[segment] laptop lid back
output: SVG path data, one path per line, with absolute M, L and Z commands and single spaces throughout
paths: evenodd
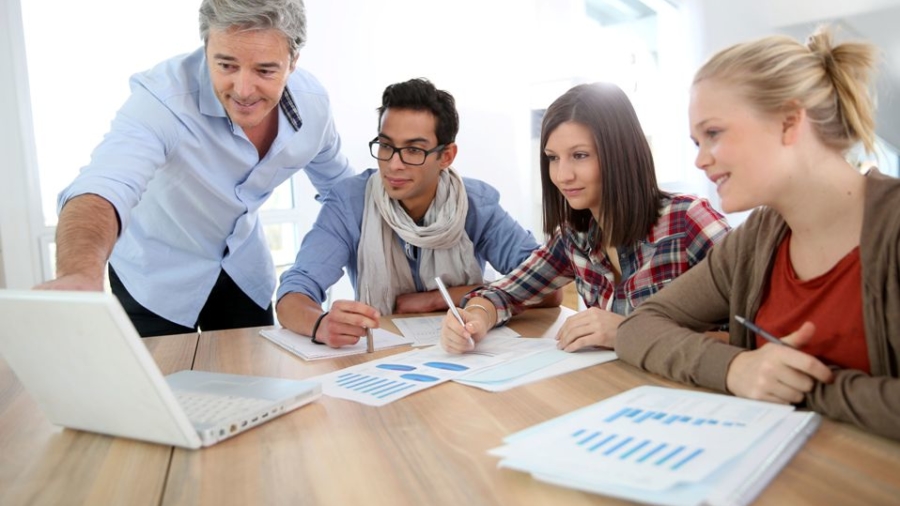
M 180 407 L 154 360 L 116 299 L 111 294 L 97 292 L 37 291 L 0 290 L 0 354 L 53 424 L 75 429 L 190 448 L 201 447 L 200 438 Z

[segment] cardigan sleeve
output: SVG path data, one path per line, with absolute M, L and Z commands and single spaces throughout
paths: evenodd
M 703 334 L 725 324 L 729 320 L 731 251 L 737 247 L 733 231 L 713 248 L 704 260 L 677 278 L 665 288 L 646 301 L 620 325 L 616 340 L 616 352 L 620 359 L 643 369 L 683 383 L 724 391 L 727 368 L 731 361 L 743 348 L 725 343 Z

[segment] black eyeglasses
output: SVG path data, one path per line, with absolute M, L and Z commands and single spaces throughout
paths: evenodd
M 418 166 L 424 164 L 429 154 L 442 150 L 446 145 L 442 144 L 428 150 L 416 147 L 406 147 L 398 148 L 391 145 L 380 142 L 377 138 L 369 143 L 371 156 L 379 160 L 388 161 L 393 157 L 395 153 L 399 154 L 400 159 L 404 164 Z

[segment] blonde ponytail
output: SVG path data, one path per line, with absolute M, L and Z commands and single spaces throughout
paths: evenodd
M 819 137 L 826 145 L 843 152 L 861 140 L 868 151 L 873 151 L 875 135 L 874 102 L 870 89 L 877 60 L 877 50 L 872 44 L 864 42 L 849 42 L 833 45 L 831 31 L 827 26 L 818 28 L 809 38 L 806 46 L 787 36 L 772 36 L 730 47 L 714 55 L 695 75 L 694 83 L 709 79 L 736 85 L 754 107 L 764 112 L 777 113 L 796 106 L 806 109 Z

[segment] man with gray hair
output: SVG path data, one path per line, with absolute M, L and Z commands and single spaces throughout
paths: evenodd
M 57 278 L 36 288 L 70 290 L 102 290 L 107 259 L 111 287 L 142 336 L 147 336 L 273 324 L 272 298 L 276 276 L 257 211 L 274 189 L 302 168 L 322 195 L 337 181 L 353 174 L 336 131 L 327 94 L 314 76 L 296 67 L 298 53 L 307 38 L 303 0 L 203 0 L 200 9 L 200 32 L 204 46 L 189 54 L 175 57 L 131 78 L 132 94 L 118 112 L 107 135 L 95 149 L 90 162 L 59 196 L 60 219 L 57 229 Z

